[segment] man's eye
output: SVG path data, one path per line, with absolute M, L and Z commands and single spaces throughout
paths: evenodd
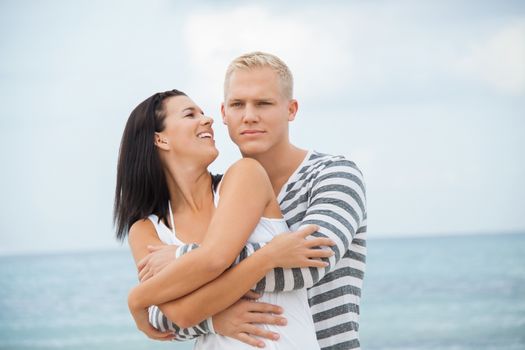
M 239 102 L 234 102 L 230 104 L 230 107 L 237 107 L 241 106 L 241 103 Z

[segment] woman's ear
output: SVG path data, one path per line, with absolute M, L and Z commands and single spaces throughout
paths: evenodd
M 165 137 L 160 133 L 155 132 L 154 141 L 155 146 L 161 149 L 165 150 L 169 150 L 169 144 L 167 138 Z

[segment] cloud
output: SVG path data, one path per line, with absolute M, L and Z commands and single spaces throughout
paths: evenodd
M 487 31 L 487 21 L 467 17 L 455 18 L 450 26 L 442 26 L 441 17 L 426 14 L 423 18 L 417 16 L 424 9 L 414 10 L 415 3 L 409 1 L 394 5 L 386 3 L 376 4 L 339 3 L 320 7 L 307 4 L 299 8 L 276 8 L 273 4 L 229 6 L 219 7 L 208 5 L 188 14 L 184 21 L 182 34 L 190 71 L 192 89 L 198 92 L 199 97 L 216 101 L 222 99 L 222 84 L 226 67 L 233 58 L 248 51 L 259 50 L 275 53 L 286 61 L 295 74 L 296 97 L 303 101 L 353 98 L 365 97 L 372 101 L 382 98 L 395 100 L 434 97 L 442 94 L 451 83 L 463 85 L 482 82 L 502 92 L 514 95 L 522 93 L 525 89 L 525 25 L 523 20 L 511 23 L 499 17 L 494 21 L 505 24 L 499 31 L 487 38 L 472 37 L 474 33 Z M 438 5 L 437 14 L 445 11 Z M 463 30 L 460 26 L 467 26 L 473 30 Z
M 517 22 L 507 25 L 491 36 L 484 41 L 472 43 L 468 53 L 459 59 L 457 63 L 457 68 L 467 76 L 471 78 L 485 83 L 504 93 L 518 95 L 525 92 L 525 19 Z
M 352 58 L 348 49 L 348 33 L 339 28 L 339 20 L 326 21 L 325 16 L 307 9 L 292 13 L 288 12 L 278 15 L 268 7 L 247 5 L 229 9 L 215 10 L 208 12 L 202 11 L 188 16 L 184 29 L 185 42 L 188 49 L 190 67 L 194 72 L 196 88 L 206 86 L 207 96 L 222 97 L 222 83 L 227 65 L 234 58 L 243 53 L 257 50 L 270 52 L 279 56 L 296 72 L 301 72 L 300 79 L 296 79 L 296 90 L 302 94 L 315 93 L 313 86 L 327 94 L 341 88 L 345 80 L 352 74 Z M 337 36 L 332 34 L 338 32 Z

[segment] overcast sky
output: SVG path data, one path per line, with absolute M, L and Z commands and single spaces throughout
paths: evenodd
M 216 140 L 221 154 L 211 170 L 220 172 L 240 156 L 220 122 L 223 75 L 229 60 L 247 51 L 260 50 L 275 53 L 287 62 L 294 74 L 300 110 L 291 127 L 292 140 L 300 147 L 349 156 L 364 172 L 368 193 L 369 237 L 486 232 L 500 233 L 525 231 L 525 4 L 521 1 L 277 1 L 263 2 L 227 1 L 4 1 L 0 2 L 0 198 L 0 253 L 65 251 L 117 248 L 112 225 L 112 208 L 118 147 L 125 122 L 134 106 L 152 93 L 174 88 L 187 92 L 206 112 L 216 118 Z

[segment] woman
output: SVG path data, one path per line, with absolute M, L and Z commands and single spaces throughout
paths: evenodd
M 129 241 L 135 261 L 139 261 L 148 254 L 147 246 L 166 243 L 196 242 L 200 247 L 175 260 L 153 277 L 141 283 L 130 292 L 128 303 L 139 328 L 157 339 L 168 339 L 172 335 L 155 331 L 148 322 L 148 307 L 157 304 L 168 318 L 183 327 L 197 323 L 233 304 L 270 270 L 276 267 L 323 267 L 325 263 L 317 259 L 332 255 L 331 250 L 320 250 L 313 247 L 333 244 L 325 238 L 303 239 L 309 234 L 315 232 L 315 228 L 295 234 L 277 235 L 287 229 L 266 172 L 255 160 L 242 159 L 229 168 L 219 185 L 206 169 L 218 155 L 213 136 L 212 119 L 204 116 L 202 110 L 182 92 L 173 90 L 153 95 L 138 105 L 131 114 L 123 135 L 119 158 L 115 204 L 115 217 L 118 239 L 124 239 L 129 230 Z M 288 325 L 280 330 L 281 338 L 271 346 L 279 349 L 311 349 L 317 346 L 313 324 L 307 301 L 305 289 L 291 292 L 265 294 L 262 300 L 278 304 L 283 302 Z M 197 339 L 196 349 L 242 349 L 250 347 L 236 340 L 212 334 Z M 228 269 L 249 238 L 254 242 L 272 241 L 236 267 Z

